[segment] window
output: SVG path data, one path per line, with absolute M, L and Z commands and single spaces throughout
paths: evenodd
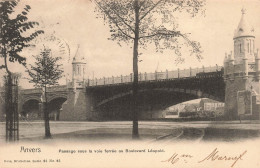
M 252 53 L 252 49 L 251 40 L 250 41 L 250 55 Z
M 255 51 L 255 44 L 253 39 L 253 51 Z
M 239 47 L 240 45 L 240 53 L 242 53 L 242 47 L 240 43 Z
M 78 73 L 80 76 L 80 66 L 78 64 Z

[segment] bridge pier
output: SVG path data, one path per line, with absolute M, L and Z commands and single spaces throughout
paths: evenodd
M 248 66 L 242 65 L 233 65 L 231 68 L 229 64 L 229 68 L 225 67 L 227 71 L 232 73 L 227 73 L 224 78 L 225 78 L 225 82 L 226 86 L 225 91 L 225 114 L 227 118 L 232 120 L 241 118 L 244 119 L 254 119 L 259 120 L 260 106 L 260 101 L 259 103 L 260 97 L 259 91 L 260 89 L 260 82 L 256 80 L 256 73 L 251 71 L 252 72 L 248 72 Z M 241 72 L 239 74 L 239 71 L 243 71 Z M 245 62 L 248 64 L 246 61 Z
M 255 38 L 254 33 L 250 28 L 250 30 L 245 28 L 249 26 L 245 20 L 245 10 L 242 10 L 242 16 L 240 22 L 233 38 L 234 42 L 234 54 L 231 52 L 228 56 L 226 55 L 224 63 L 224 67 L 225 71 L 224 76 L 226 86 L 225 91 L 225 114 L 227 118 L 232 120 L 237 119 L 252 119 L 259 120 L 260 106 L 260 87 L 259 74 L 260 70 L 259 65 L 259 55 L 255 51 Z
M 74 89 L 69 89 L 68 91 L 67 100 L 62 106 L 62 110 L 60 113 L 60 120 L 65 121 L 85 121 L 87 118 L 87 114 L 89 109 L 87 109 L 87 104 L 86 95 L 84 89 L 82 88 L 83 89 L 72 90 Z
M 39 105 L 38 115 L 39 119 L 43 119 L 43 112 L 44 114 L 43 109 L 44 111 L 43 107 L 43 103 L 41 102 L 40 101 L 38 105 Z

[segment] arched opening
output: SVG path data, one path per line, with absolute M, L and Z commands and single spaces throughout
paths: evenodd
M 175 105 L 169 107 L 164 110 L 165 112 L 165 118 L 190 118 L 205 119 L 207 120 L 213 118 L 219 118 L 223 116 L 224 114 L 224 102 L 220 102 L 212 99 L 206 98 L 198 98 L 200 99 L 196 99 L 184 102 L 179 103 Z
M 199 102 L 200 98 L 207 97 L 213 97 L 198 91 L 196 93 L 192 91 L 187 92 L 185 91 L 171 91 L 167 89 L 148 89 L 146 90 L 140 90 L 138 94 L 138 101 L 137 105 L 139 113 L 138 115 L 140 120 L 167 118 L 167 115 L 177 115 L 179 118 L 179 113 L 173 114 L 168 108 L 183 102 L 192 101 L 196 100 L 197 105 L 192 104 L 192 107 L 186 107 L 188 111 L 188 109 L 193 109 L 190 112 L 196 111 L 197 112 L 199 108 Z M 116 95 L 100 102 L 96 108 L 97 112 L 99 113 L 99 117 L 104 120 L 132 120 L 132 93 L 122 94 L 122 96 Z
M 41 117 L 39 106 L 39 101 L 35 99 L 31 99 L 27 101 L 23 104 L 21 114 L 21 116 L 31 120 L 40 119 Z
M 196 99 L 198 95 L 194 95 L 178 92 L 171 91 L 173 92 L 171 92 L 163 90 L 141 90 L 139 91 L 137 107 L 139 112 L 139 119 L 143 120 L 150 119 L 165 118 L 165 114 L 161 112 L 168 107 L 169 107 L 175 104 L 189 100 Z M 113 99 L 111 98 L 107 100 L 109 101 L 102 101 L 105 102 L 101 104 L 97 107 L 97 111 L 99 112 L 100 119 L 101 118 L 105 120 L 131 120 L 132 118 L 132 94 L 125 94 L 125 95 L 121 97 L 115 96 L 118 98 Z
M 48 104 L 48 106 L 49 116 L 50 120 L 55 120 L 55 121 L 59 120 L 60 114 L 62 111 L 62 104 L 68 99 L 63 97 L 57 97 L 59 98 L 55 98 L 51 100 Z

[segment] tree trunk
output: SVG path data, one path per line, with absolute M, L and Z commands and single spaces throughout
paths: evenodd
M 13 139 L 13 118 L 12 101 L 12 82 L 11 73 L 8 72 L 7 75 L 5 93 L 6 94 L 5 97 L 5 103 L 6 119 L 6 141 L 12 141 Z
M 4 63 L 7 74 L 5 84 L 5 103 L 6 121 L 6 141 L 11 141 L 16 140 L 14 136 L 13 128 L 14 128 L 13 122 L 14 120 L 14 110 L 13 106 L 12 83 L 12 75 L 8 68 L 7 62 L 7 58 L 6 47 L 5 44 L 3 48 L 4 50 L 4 55 L 3 53 L 4 59 Z
M 135 5 L 134 3 L 135 11 L 135 34 L 133 52 L 133 72 L 134 76 L 133 85 L 133 102 L 132 106 L 133 112 L 133 127 L 132 138 L 135 139 L 139 138 L 138 125 L 138 110 L 137 106 L 138 100 L 138 49 L 139 31 L 139 9 L 138 0 L 135 0 Z
M 45 85 L 45 92 L 44 90 L 45 98 L 45 102 L 43 102 L 44 119 L 45 125 L 45 138 L 51 138 L 50 128 L 49 119 L 48 103 L 47 102 L 47 95 L 46 91 L 47 93 L 46 89 L 47 89 Z

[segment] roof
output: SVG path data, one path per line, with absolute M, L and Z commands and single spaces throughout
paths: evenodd
M 197 111 L 197 108 L 199 108 L 199 104 L 195 103 L 191 103 L 193 104 L 186 104 L 185 108 L 181 111 L 184 112 L 184 111 L 187 112 Z
M 200 103 L 223 103 L 215 100 L 214 100 L 206 98 L 202 98 L 204 99 L 201 99 Z
M 84 63 L 85 62 L 83 54 L 80 53 L 80 51 L 79 47 L 80 49 L 79 44 L 75 55 L 73 59 L 73 63 L 80 62 L 80 63 Z
M 246 11 L 244 8 L 241 10 L 242 14 L 239 24 L 236 30 L 235 31 L 234 38 L 246 36 L 254 36 L 254 30 L 252 26 L 251 27 L 247 21 L 246 16 Z

